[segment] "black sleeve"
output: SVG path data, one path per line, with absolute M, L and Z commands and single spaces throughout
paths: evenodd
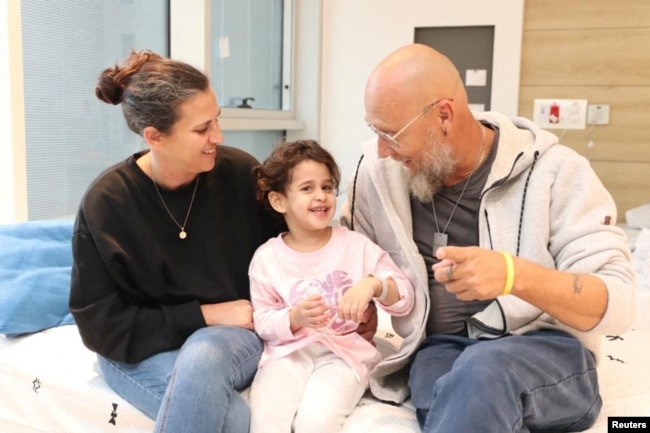
M 86 226 L 83 212 L 80 211 L 74 229 L 72 243 L 73 260 L 70 297 L 70 310 L 75 319 L 84 344 L 90 349 L 107 358 L 122 362 L 131 363 L 138 362 L 156 353 L 180 347 L 188 336 L 201 327 L 205 326 L 198 301 L 172 305 L 158 305 L 128 298 L 121 286 L 128 284 L 128 278 L 125 274 L 123 281 L 116 281 L 115 272 L 119 273 L 119 263 L 106 264 Z M 113 267 L 113 272 L 109 272 L 109 267 Z

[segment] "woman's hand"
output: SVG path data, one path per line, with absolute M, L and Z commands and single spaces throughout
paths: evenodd
M 253 309 L 250 301 L 246 300 L 238 300 L 234 301 L 212 304 L 205 304 L 201 305 L 201 309 L 205 321 L 208 326 L 219 325 L 232 326 L 236 326 L 252 330 L 254 329 L 253 320 Z

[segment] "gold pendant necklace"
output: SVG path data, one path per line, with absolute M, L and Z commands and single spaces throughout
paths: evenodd
M 187 223 L 196 193 L 199 181 L 199 176 L 197 173 L 194 189 L 188 209 L 184 220 L 182 225 L 178 223 L 165 202 L 157 186 L 154 174 L 152 169 L 152 178 L 154 185 L 156 191 L 164 207 L 171 218 L 180 230 L 179 234 L 179 238 L 182 240 L 186 239 L 188 233 L 184 230 Z

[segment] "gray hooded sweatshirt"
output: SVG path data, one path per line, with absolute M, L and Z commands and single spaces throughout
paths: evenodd
M 480 198 L 479 215 L 479 244 L 482 248 L 508 252 L 541 265 L 567 272 L 591 274 L 601 279 L 607 287 L 608 295 L 607 309 L 599 324 L 589 331 L 579 331 L 562 324 L 534 306 L 513 295 L 501 296 L 467 322 L 469 335 L 476 338 L 493 338 L 509 334 L 520 334 L 541 329 L 558 329 L 574 335 L 598 358 L 601 338 L 605 335 L 615 335 L 626 331 L 634 323 L 636 308 L 636 276 L 631 261 L 631 254 L 623 230 L 615 225 L 617 216 L 615 203 L 585 158 L 569 148 L 559 144 L 556 136 L 539 128 L 527 118 L 507 118 L 497 112 L 476 113 L 477 120 L 499 128 L 500 132 L 497 154 Z M 389 253 L 413 284 L 416 292 L 415 307 L 409 316 L 392 318 L 393 329 L 403 338 L 400 349 L 386 356 L 371 375 L 370 389 L 379 400 L 401 403 L 408 397 L 406 365 L 425 335 L 430 303 L 427 270 L 413 238 L 413 229 L 408 187 L 409 172 L 402 164 L 390 158 L 379 159 L 376 138 L 363 143 L 363 157 L 348 190 L 348 198 L 341 210 L 341 223 L 363 233 Z

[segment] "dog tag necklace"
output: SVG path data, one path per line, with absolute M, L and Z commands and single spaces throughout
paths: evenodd
M 188 209 L 184 220 L 182 225 L 178 223 L 178 222 L 175 218 L 165 202 L 158 188 L 156 183 L 155 176 L 153 176 L 153 169 L 152 174 L 154 186 L 157 193 L 164 207 L 169 215 L 173 221 L 178 227 L 180 230 L 178 237 L 182 240 L 186 239 L 187 235 L 185 229 L 190 213 L 193 203 L 197 189 L 199 181 L 199 176 L 197 173 L 194 189 Z
M 459 204 L 471 180 L 473 174 L 478 167 L 482 156 L 485 139 L 485 130 L 483 126 L 479 124 L 481 129 L 481 141 L 474 167 L 470 173 L 456 202 L 453 208 L 446 224 L 442 231 L 440 230 L 435 209 L 435 198 L 432 199 L 432 207 L 436 229 L 433 239 L 433 256 L 439 247 L 444 247 L 448 245 L 448 236 L 446 232 L 448 227 Z

